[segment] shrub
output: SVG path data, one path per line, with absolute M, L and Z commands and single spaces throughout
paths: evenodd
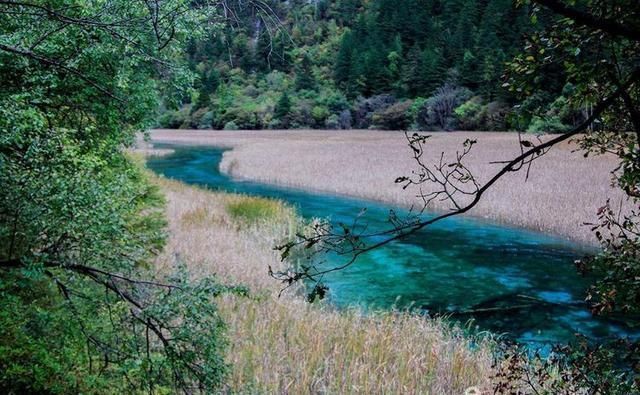
M 547 112 L 548 115 L 557 115 L 561 122 L 567 125 L 575 125 L 585 120 L 586 118 L 582 111 L 568 99 L 563 95 L 557 98 L 554 102 L 550 104 L 549 109 Z M 563 91 L 569 90 L 568 88 Z
M 330 90 L 324 93 L 318 98 L 318 103 L 323 105 L 327 107 L 330 111 L 336 113 L 345 110 L 349 108 L 349 103 L 347 98 L 342 92 Z
M 280 97 L 277 102 L 274 109 L 273 116 L 276 119 L 286 122 L 286 118 L 287 118 L 291 110 L 291 101 L 287 92 L 285 91 Z
M 352 127 L 353 122 L 351 110 L 346 109 L 339 113 L 339 127 L 342 129 L 351 129 Z
M 274 70 L 265 76 L 264 82 L 267 84 L 265 88 L 273 91 L 283 91 L 289 86 L 286 74 L 280 71 Z
M 188 123 L 188 127 L 193 129 L 197 128 L 201 128 L 200 126 L 202 119 L 207 112 L 209 112 L 210 111 L 206 108 L 201 108 L 193 112 L 189 118 L 185 120 L 185 123 Z M 208 122 L 211 123 L 211 121 Z
M 176 111 L 175 111 L 168 110 L 160 114 L 157 121 L 157 126 L 161 128 L 166 128 L 171 129 L 175 128 L 179 126 L 179 122 L 176 126 L 176 122 L 174 120 L 175 115 Z
M 247 97 L 254 98 L 254 99 L 258 97 L 260 93 L 260 92 L 254 85 L 250 84 L 243 88 L 243 94 Z
M 314 127 L 323 126 L 325 123 L 325 121 L 329 115 L 329 109 L 323 106 L 314 106 L 312 109 L 311 114 L 314 121 Z
M 119 152 L 119 147 L 99 144 L 95 149 L 74 138 L 78 132 L 43 127 L 42 116 L 32 110 L 4 100 L 0 105 L 0 130 L 8 130 L 0 143 L 4 161 L 0 173 L 2 212 L 0 216 L 0 246 L 14 245 L 14 250 L 1 258 L 17 257 L 25 266 L 0 272 L 0 393 L 95 393 L 106 387 L 115 393 L 134 393 L 142 388 L 153 388 L 156 393 L 167 393 L 181 385 L 200 385 L 213 393 L 225 374 L 223 325 L 210 288 L 201 288 L 185 277 L 155 276 L 149 268 L 165 239 L 162 197 L 146 179 L 144 173 Z M 171 288 L 141 285 L 136 281 L 116 281 L 111 273 L 118 273 L 117 278 L 140 278 L 172 284 Z M 56 249 L 49 248 L 51 240 L 64 240 L 71 234 L 73 241 L 58 244 Z M 10 221 L 8 207 L 14 207 L 21 216 Z M 73 269 L 79 261 L 83 270 Z M 105 361 L 98 369 L 95 361 Z M 105 156 L 105 147 L 113 152 Z M 159 326 L 163 332 L 152 332 Z
M 223 117 L 222 117 L 225 124 L 232 122 L 240 129 L 262 129 L 262 122 L 257 112 L 253 108 L 242 106 L 244 107 L 234 107 L 228 108 Z
M 237 130 L 239 129 L 237 124 L 233 121 L 228 121 L 230 122 L 225 123 L 224 128 L 224 130 Z
M 180 110 L 169 110 L 160 115 L 158 119 L 158 124 L 161 128 L 174 129 L 180 128 L 184 124 L 188 117 L 188 112 L 185 108 Z
M 464 130 L 482 130 L 485 126 L 486 107 L 482 104 L 482 100 L 479 96 L 475 96 L 465 102 L 456 108 L 454 111 L 459 127 Z
M 211 129 L 213 126 L 213 112 L 211 111 L 207 111 L 200 119 L 199 123 L 198 124 L 198 129 Z
M 482 100 L 479 96 L 475 96 L 463 103 L 454 110 L 457 123 L 459 128 L 465 130 L 478 130 L 497 131 L 506 129 L 506 121 L 509 108 L 506 104 L 498 101 L 491 102 L 483 105 Z
M 506 103 L 495 101 L 490 103 L 486 106 L 485 115 L 486 130 L 490 130 L 499 131 L 507 130 L 507 121 L 511 111 L 510 107 Z
M 467 89 L 448 83 L 435 90 L 435 94 L 426 100 L 423 106 L 419 110 L 416 117 L 416 121 L 419 127 L 431 130 L 453 130 L 457 125 L 454 116 L 454 110 L 462 103 L 469 99 L 471 92 Z
M 312 111 L 313 105 L 310 99 L 298 99 L 292 109 L 290 116 L 290 126 L 293 128 L 299 128 L 308 127 L 314 124 L 314 119 L 312 115 Z
M 408 100 L 394 104 L 383 110 L 374 112 L 372 119 L 374 125 L 382 129 L 393 130 L 406 130 L 411 125 L 412 119 L 410 112 L 412 105 L 412 101 Z
M 388 94 L 382 94 L 367 98 L 359 97 L 354 105 L 353 118 L 353 122 L 356 128 L 368 128 L 372 123 L 372 117 L 374 112 L 383 110 L 394 104 L 396 102 L 396 98 L 392 95 Z
M 411 125 L 408 127 L 412 130 L 419 130 L 420 126 L 417 121 L 418 115 L 421 109 L 424 105 L 427 99 L 420 97 L 416 97 L 412 102 L 412 104 L 408 111 L 408 115 L 411 120 Z
M 539 90 L 525 99 L 518 107 L 518 111 L 510 115 L 510 123 L 512 127 L 518 130 L 526 130 L 533 121 L 533 114 L 539 113 L 545 107 L 547 103 L 551 102 L 553 98 L 549 92 Z
M 569 127 L 561 122 L 558 116 L 546 117 L 534 116 L 531 123 L 527 129 L 527 132 L 532 133 L 562 133 L 567 131 Z
M 338 129 L 340 129 L 340 123 L 339 116 L 335 114 L 332 114 L 326 119 L 325 124 L 325 128 L 333 130 Z

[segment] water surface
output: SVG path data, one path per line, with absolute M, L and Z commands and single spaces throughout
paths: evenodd
M 355 264 L 345 270 L 329 274 L 322 280 L 330 288 L 329 299 L 339 307 L 359 304 L 368 308 L 414 307 L 430 313 L 454 313 L 452 317 L 473 328 L 490 331 L 536 347 L 573 340 L 576 332 L 597 340 L 635 332 L 623 322 L 592 317 L 582 300 L 588 283 L 576 274 L 573 262 L 588 252 L 564 240 L 539 233 L 467 218 L 457 217 L 447 219 L 402 240 L 391 243 L 361 256 Z M 370 231 L 388 229 L 389 210 L 393 209 L 401 215 L 407 211 L 390 206 L 369 201 L 233 179 L 219 172 L 219 166 L 224 150 L 210 147 L 191 147 L 165 144 L 158 147 L 175 149 L 174 154 L 148 159 L 148 167 L 157 173 L 191 184 L 205 186 L 212 189 L 280 199 L 296 207 L 301 215 L 307 218 L 327 218 L 333 223 L 351 223 L 362 208 L 368 209 L 361 221 L 366 221 Z M 469 309 L 477 312 L 469 315 Z

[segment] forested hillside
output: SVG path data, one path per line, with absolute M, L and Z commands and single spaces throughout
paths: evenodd
M 189 64 L 199 77 L 197 88 L 166 107 L 158 119 L 159 126 L 173 128 L 257 129 L 268 128 L 362 128 L 452 130 L 527 130 L 532 132 L 563 131 L 583 118 L 583 110 L 570 105 L 565 98 L 572 89 L 561 72 L 547 73 L 546 89 L 524 99 L 516 91 L 505 88 L 511 59 L 527 45 L 527 37 L 552 22 L 550 15 L 543 13 L 532 19 L 528 7 L 517 7 L 509 0 L 463 0 L 445 1 L 423 0 L 341 0 L 283 1 L 270 0 L 261 8 L 229 10 L 236 20 L 223 35 L 190 41 L 188 50 Z

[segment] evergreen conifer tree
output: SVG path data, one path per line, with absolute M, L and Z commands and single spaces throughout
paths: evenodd
M 455 30 L 452 37 L 450 46 L 451 50 L 450 52 L 451 56 L 450 61 L 451 65 L 459 65 L 462 63 L 465 52 L 473 48 L 474 44 L 478 15 L 478 2 L 475 0 L 464 0 L 461 5 L 461 9 L 459 13 Z
M 402 94 L 402 83 L 401 78 L 403 58 L 402 44 L 401 40 L 400 35 L 396 35 L 395 39 L 392 45 L 391 50 L 387 56 L 387 75 L 389 79 L 389 83 L 392 89 L 397 93 Z
M 353 34 L 348 28 L 344 33 L 341 40 L 334 67 L 334 77 L 336 84 L 344 89 L 349 85 L 350 72 L 351 70 L 352 64 L 353 44 L 354 46 Z
M 421 96 L 429 96 L 438 86 L 442 85 L 445 78 L 446 70 L 444 66 L 444 60 L 441 53 L 437 49 L 427 48 L 422 52 L 421 57 L 419 85 L 418 86 L 421 91 L 417 93 Z
M 422 55 L 422 51 L 418 44 L 415 44 L 408 52 L 404 65 L 402 75 L 403 88 L 407 95 L 411 97 L 418 96 L 422 90 L 423 86 L 421 71 Z
M 217 71 L 214 67 L 208 71 L 201 72 L 200 82 L 201 81 L 200 87 L 198 91 L 198 98 L 193 108 L 194 111 L 201 108 L 208 108 L 211 104 L 211 95 L 217 88 L 219 84 L 219 76 Z
M 312 68 L 312 64 L 311 60 L 307 54 L 304 54 L 301 60 L 296 68 L 296 73 L 295 86 L 296 90 L 311 90 L 315 89 L 316 83 L 313 75 Z
M 286 90 L 280 97 L 274 109 L 274 118 L 278 120 L 282 123 L 284 123 L 288 116 L 291 110 L 291 103 L 290 98 Z

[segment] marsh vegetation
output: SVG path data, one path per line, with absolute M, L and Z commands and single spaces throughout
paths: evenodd
M 283 265 L 273 245 L 292 235 L 305 225 L 292 208 L 277 201 L 203 190 L 160 178 L 153 179 L 167 197 L 166 210 L 170 234 L 165 251 L 156 263 L 157 271 L 169 270 L 178 260 L 185 262 L 192 276 L 216 276 L 226 284 L 246 284 L 250 290 L 249 296 L 225 296 L 217 302 L 232 342 L 226 359 L 233 366 L 228 383 L 230 390 L 264 393 L 302 393 L 306 392 L 355 393 L 403 392 L 409 388 L 416 393 L 462 393 L 467 387 L 488 385 L 492 370 L 492 342 L 488 337 L 477 344 L 460 330 L 443 321 L 426 319 L 408 312 L 383 312 L 366 315 L 357 309 L 339 312 L 324 303 L 309 304 L 301 293 L 292 288 L 278 298 L 281 286 L 267 276 L 267 267 L 279 268 Z M 237 215 L 238 207 L 249 208 L 251 223 Z M 275 209 L 258 216 L 254 207 L 266 207 Z
M 243 179 L 359 197 L 406 207 L 420 207 L 422 200 L 418 196 L 419 188 L 403 189 L 393 182 L 400 175 L 409 174 L 415 167 L 404 133 L 397 131 L 313 131 L 309 130 L 287 131 L 196 131 L 156 130 L 151 133 L 152 141 L 234 148 L 225 153 L 221 165 L 222 171 Z M 594 212 L 609 198 L 614 202 L 619 202 L 624 193 L 611 186 L 610 169 L 616 165 L 616 158 L 612 154 L 584 159 L 574 142 L 559 147 L 535 163 L 528 179 L 522 174 L 514 174 L 500 182 L 470 214 L 497 222 L 546 232 L 586 245 L 598 243 L 593 233 L 584 223 L 592 221 Z M 443 134 L 433 134 L 425 154 L 427 161 L 438 162 L 442 152 L 454 154 L 465 139 L 472 138 L 478 142 L 468 164 L 482 182 L 492 175 L 500 165 L 495 162 L 508 158 L 519 151 L 518 135 L 506 133 L 488 133 L 456 132 Z M 436 200 L 430 207 L 436 210 L 447 210 L 449 202 Z M 426 185 L 422 188 L 424 192 L 433 186 Z M 558 216 L 559 211 L 567 214 Z

